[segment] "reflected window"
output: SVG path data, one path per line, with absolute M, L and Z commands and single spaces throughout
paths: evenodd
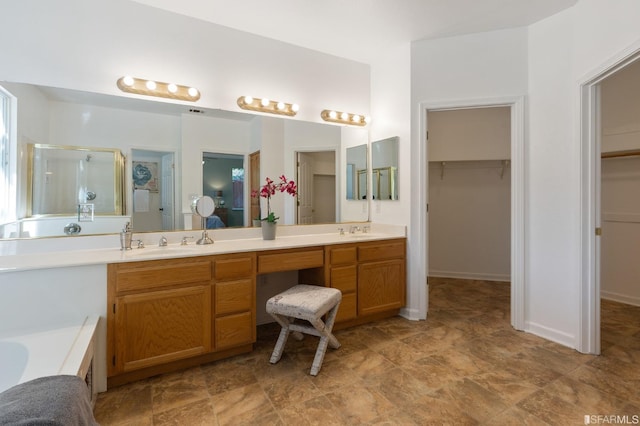
M 244 209 L 244 183 L 245 173 L 244 168 L 232 168 L 232 198 L 233 202 L 232 207 L 234 209 Z
M 16 207 L 15 203 L 16 197 L 16 152 L 17 144 L 14 130 L 16 121 L 15 110 L 15 98 L 0 86 L 0 223 L 5 223 L 16 219 Z

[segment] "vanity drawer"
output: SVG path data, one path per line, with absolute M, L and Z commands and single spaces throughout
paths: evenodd
M 360 262 L 365 261 L 373 261 L 390 259 L 395 258 L 403 258 L 405 255 L 405 241 L 398 242 L 382 243 L 375 243 L 364 245 L 358 247 L 358 259 Z
M 246 312 L 237 314 L 220 317 L 215 319 L 215 349 L 218 350 L 255 342 L 255 323 L 254 318 L 251 312 Z
M 357 262 L 357 248 L 354 246 L 348 247 L 330 248 L 329 253 L 330 261 L 331 265 L 335 265 L 353 263 Z
M 324 266 L 324 248 L 313 248 L 315 249 L 293 250 L 284 250 L 280 252 L 267 254 L 262 254 L 258 256 L 258 273 L 261 274 L 282 271 L 288 271 L 320 267 Z
M 208 260 L 172 260 L 170 261 L 155 261 L 120 264 L 116 265 L 115 280 L 117 293 L 144 290 L 161 287 L 172 286 L 194 283 L 210 282 L 212 277 L 211 268 L 211 262 Z
M 236 256 L 232 257 L 226 257 L 216 258 L 214 261 L 214 277 L 216 281 L 221 281 L 233 279 L 246 278 L 252 277 L 254 274 L 255 254 L 240 257 Z
M 330 287 L 339 289 L 343 294 L 346 292 L 354 292 L 357 288 L 357 265 L 354 264 L 349 266 L 341 267 L 335 267 L 331 268 L 330 273 Z
M 254 297 L 253 279 L 244 279 L 244 280 L 221 282 L 215 283 L 215 307 L 214 311 L 216 315 L 222 315 L 236 312 L 252 310 Z

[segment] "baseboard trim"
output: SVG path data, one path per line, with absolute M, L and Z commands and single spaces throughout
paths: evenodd
M 402 308 L 400 311 L 399 315 L 404 318 L 410 320 L 414 321 L 425 320 L 426 318 L 421 317 L 419 310 L 417 309 Z
M 472 280 L 495 281 L 510 281 L 511 279 L 510 275 L 500 274 L 481 273 L 465 272 L 444 271 L 436 270 L 429 270 L 429 277 L 447 278 L 468 279 Z
M 630 296 L 612 292 L 605 291 L 601 291 L 601 298 L 604 299 L 626 304 L 637 306 L 640 306 L 640 297 Z
M 558 330 L 554 329 L 538 324 L 527 321 L 525 325 L 525 331 L 538 336 L 570 348 L 575 349 L 577 348 L 576 343 L 577 341 L 575 336 Z

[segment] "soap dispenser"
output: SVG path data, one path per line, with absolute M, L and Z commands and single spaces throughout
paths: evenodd
M 131 229 L 130 222 L 126 222 L 125 226 L 120 234 L 120 238 L 121 250 L 131 250 L 132 238 L 133 233 Z

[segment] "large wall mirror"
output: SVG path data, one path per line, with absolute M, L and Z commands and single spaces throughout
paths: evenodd
M 364 144 L 361 145 L 347 148 L 346 153 L 346 194 L 347 200 L 356 200 L 367 199 L 367 146 Z
M 372 198 L 375 200 L 398 200 L 398 151 L 399 137 L 392 137 L 385 139 L 372 142 L 371 146 L 372 152 Z
M 127 221 L 132 222 L 134 232 L 169 231 L 193 228 L 189 206 L 190 197 L 208 194 L 218 201 L 221 215 L 227 209 L 226 227 L 251 226 L 251 221 L 250 174 L 243 177 L 243 188 L 213 184 L 208 187 L 204 179 L 211 179 L 212 174 L 202 169 L 203 153 L 243 158 L 243 165 L 235 167 L 248 173 L 252 154 L 260 153 L 260 183 L 267 176 L 276 177 L 283 173 L 290 177 L 295 176 L 295 152 L 300 151 L 340 151 L 344 130 L 339 126 L 241 112 L 193 108 L 193 106 L 131 97 L 107 95 L 19 83 L 0 82 L 1 86 L 17 98 L 17 152 L 26 154 L 28 146 L 68 146 L 82 148 L 78 151 L 68 150 L 61 153 L 78 172 L 81 160 L 84 166 L 93 166 L 102 161 L 102 148 L 124 154 L 125 172 L 122 196 L 123 210 L 115 210 L 108 216 L 102 216 L 94 205 L 94 221 L 82 225 L 81 235 L 119 232 Z M 26 222 L 54 223 L 53 218 L 41 215 L 43 206 L 28 200 L 33 197 L 51 196 L 46 205 L 61 197 L 42 188 L 46 183 L 46 175 L 36 173 L 37 165 L 29 172 L 25 155 L 18 158 L 16 217 L 10 223 L 0 224 L 0 238 L 57 236 L 62 235 L 65 224 L 78 219 L 78 211 L 55 210 L 56 218 L 55 226 L 40 226 L 29 232 L 24 232 Z M 340 195 L 346 178 L 344 170 L 346 159 L 336 157 L 335 166 L 336 207 L 336 222 L 367 220 L 364 207 L 360 216 L 341 210 Z M 101 188 L 97 191 L 86 186 L 73 197 L 76 208 L 96 193 L 96 201 L 103 196 L 103 188 L 113 183 L 113 173 L 98 173 L 106 179 L 90 183 Z M 295 201 L 278 197 L 284 205 L 277 207 L 284 223 L 296 223 Z M 148 181 L 135 183 L 133 166 L 151 175 Z M 234 202 L 232 195 L 243 193 L 244 203 Z M 348 129 L 352 132 L 362 132 L 366 142 L 367 129 Z M 34 191 L 28 194 L 29 186 Z M 154 214 L 160 218 L 149 218 Z

